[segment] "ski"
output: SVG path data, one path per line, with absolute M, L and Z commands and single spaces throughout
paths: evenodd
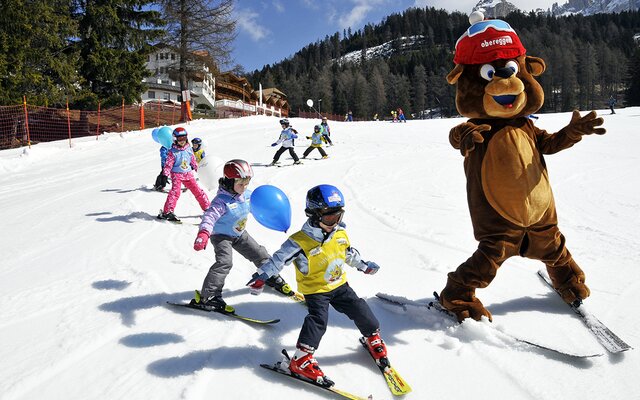
M 582 306 L 582 301 L 568 305 L 580 318 L 587 328 L 596 338 L 599 343 L 610 353 L 620 353 L 632 349 L 632 347 L 621 339 L 604 324 Z M 552 289 L 557 293 L 558 293 L 553 287 L 551 280 L 547 272 L 542 269 L 538 271 L 538 276 Z
M 376 365 L 384 377 L 387 384 L 390 390 L 394 396 L 401 396 L 413 391 L 409 385 L 397 372 L 391 365 L 386 366 L 380 365 L 376 361 Z M 366 341 L 362 336 L 359 340 L 361 344 L 367 353 L 375 360 L 375 359 L 371 354 L 366 343 Z
M 376 294 L 376 297 L 388 303 L 405 308 L 408 306 L 421 307 L 431 311 L 435 311 L 443 315 L 457 323 L 457 318 L 440 304 L 438 300 L 438 296 L 436 292 L 434 292 L 434 301 L 432 301 L 427 304 L 420 303 L 381 293 Z M 558 355 L 579 358 L 585 358 L 598 357 L 603 355 L 602 353 L 586 354 L 582 354 L 564 351 L 543 345 L 520 338 L 508 333 L 495 329 L 496 332 L 505 337 L 515 342 L 523 345 L 558 354 Z
M 354 400 L 372 400 L 372 396 L 368 396 L 367 398 L 358 396 L 337 388 L 334 385 L 330 386 L 325 386 L 321 384 L 298 375 L 294 374 L 286 367 L 282 368 L 282 361 L 279 361 L 272 365 L 268 364 L 260 364 L 261 367 L 305 383 L 341 396 L 343 398 Z M 289 360 L 288 353 L 283 349 L 282 354 Z
M 222 310 L 211 309 L 211 310 L 192 305 L 189 303 L 178 303 L 167 301 L 167 304 L 174 306 L 187 308 L 201 311 L 206 312 L 214 312 L 234 318 L 238 319 L 245 322 L 262 325 L 266 325 L 278 323 L 280 319 L 261 320 L 237 314 L 235 312 L 229 312 Z

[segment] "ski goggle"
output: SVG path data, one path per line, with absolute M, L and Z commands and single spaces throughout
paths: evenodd
M 235 178 L 235 182 L 238 183 L 239 183 L 244 186 L 248 185 L 250 182 L 251 181 L 251 177 L 248 177 L 244 178 Z
M 321 214 L 319 218 L 320 222 L 324 224 L 324 225 L 331 226 L 338 224 L 341 220 L 343 216 L 344 213 L 344 209 L 337 209 L 339 210 L 334 210 L 324 214 Z

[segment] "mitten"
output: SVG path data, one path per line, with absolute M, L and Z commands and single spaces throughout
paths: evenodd
M 273 143 L 272 142 L 271 147 L 273 147 L 277 146 L 277 143 Z
M 478 125 L 472 124 L 474 123 L 465 122 L 453 128 L 450 133 L 449 140 L 453 147 L 460 150 L 461 154 L 466 158 L 475 148 L 475 144 L 484 142 L 484 139 L 481 133 L 491 130 L 491 126 L 486 124 Z
M 603 117 L 597 117 L 595 111 L 592 111 L 581 118 L 579 111 L 575 110 L 574 109 L 570 123 L 566 127 L 562 129 L 569 138 L 576 141 L 579 141 L 583 135 L 596 134 L 601 135 L 607 132 L 605 128 L 596 128 L 604 123 Z
M 366 266 L 367 267 L 361 270 L 364 274 L 372 275 L 376 273 L 377 273 L 380 268 L 380 267 L 377 263 L 370 261 L 366 261 L 368 262 L 363 262 Z
M 208 232 L 203 230 L 199 232 L 193 246 L 196 251 L 199 251 L 205 249 L 207 245 L 210 235 Z
M 252 295 L 257 295 L 261 294 L 264 288 L 265 282 L 270 278 L 267 274 L 263 272 L 259 274 L 257 272 L 253 274 L 252 279 L 245 285 L 249 287 Z
M 298 135 L 294 134 L 293 134 L 290 136 L 294 139 L 297 139 L 298 137 Z
M 311 139 L 311 137 L 310 136 L 306 136 L 306 139 Z

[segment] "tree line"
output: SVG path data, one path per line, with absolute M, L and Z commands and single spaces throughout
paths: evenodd
M 98 101 L 105 107 L 138 101 L 145 88 L 143 78 L 150 75 L 145 66 L 153 45 L 162 42 L 177 50 L 181 62 L 176 66 L 182 90 L 192 74 L 197 74 L 200 56 L 206 52 L 218 65 L 230 64 L 230 53 L 235 35 L 235 23 L 231 13 L 234 0 L 4 0 L 0 17 L 0 105 L 16 105 L 26 96 L 30 104 L 64 106 L 67 98 L 73 108 L 96 109 Z M 445 115 L 455 115 L 455 91 L 444 78 L 453 66 L 452 53 L 456 40 L 468 26 L 467 15 L 428 8 L 414 8 L 389 16 L 380 24 L 368 24 L 358 31 L 345 30 L 308 45 L 289 58 L 246 75 L 253 86 L 276 87 L 288 95 L 291 110 L 305 109 L 306 99 L 322 100 L 322 111 L 344 114 L 351 110 L 356 118 L 369 118 L 376 113 L 383 117 L 398 106 L 415 115 L 426 110 L 438 110 Z M 636 11 L 617 14 L 600 14 L 588 17 L 579 16 L 553 17 L 533 14 L 513 13 L 505 18 L 516 29 L 529 54 L 544 58 L 549 68 L 540 78 L 547 99 L 542 111 L 563 111 L 603 107 L 608 96 L 617 96 L 619 104 L 640 105 L 640 51 L 632 36 L 640 31 L 640 13 Z M 379 57 L 366 57 L 373 50 L 386 53 Z M 354 52 L 351 62 L 341 57 Z
M 400 107 L 416 116 L 429 115 L 424 111 L 437 110 L 436 115 L 456 115 L 454 87 L 447 84 L 445 77 L 453 67 L 453 50 L 457 39 L 469 26 L 467 15 L 428 8 L 411 8 L 402 13 L 392 14 L 379 24 L 367 24 L 363 29 L 353 32 L 349 30 L 329 36 L 305 47 L 286 60 L 252 72 L 248 77 L 254 87 L 261 83 L 265 87 L 275 86 L 288 95 L 292 111 L 305 110 L 306 99 L 322 99 L 322 112 L 344 114 L 351 110 L 356 117 L 369 119 L 375 114 L 389 117 L 390 111 Z M 602 14 L 586 17 L 579 15 L 560 17 L 515 12 L 504 18 L 518 33 L 529 55 L 544 58 L 548 70 L 538 78 L 544 88 L 546 99 L 542 112 L 555 112 L 606 107 L 607 99 L 613 95 L 618 101 L 618 105 L 640 105 L 640 50 L 632 35 L 640 32 L 640 11 L 615 14 Z M 392 50 L 391 55 L 379 57 L 366 57 L 367 51 L 385 44 Z M 357 51 L 351 62 L 342 62 L 340 57 Z

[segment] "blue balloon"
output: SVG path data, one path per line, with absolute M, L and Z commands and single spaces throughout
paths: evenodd
M 252 193 L 250 199 L 250 210 L 256 220 L 262 225 L 273 230 L 285 232 L 289 229 L 291 222 L 291 209 L 289 200 L 285 193 L 277 187 L 270 185 L 263 185 L 256 188 Z
M 159 141 L 157 135 L 158 132 L 160 128 L 154 128 L 152 131 L 151 136 L 152 134 L 152 138 L 155 142 L 159 143 Z
M 170 149 L 173 143 L 173 131 L 170 127 L 164 126 L 158 130 L 157 134 L 158 142 L 163 146 L 168 149 Z

